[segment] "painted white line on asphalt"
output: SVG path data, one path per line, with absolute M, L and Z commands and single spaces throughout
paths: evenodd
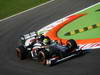
M 37 8 L 45 5 L 54 1 L 56 0 L 51 0 L 49 1 L 48 1 L 44 3 L 34 7 L 26 10 L 13 15 L 0 20 L 0 22 L 11 18 L 19 15 L 29 11 L 32 10 L 36 9 Z

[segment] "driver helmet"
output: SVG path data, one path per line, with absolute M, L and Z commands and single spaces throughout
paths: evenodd
M 48 45 L 49 44 L 49 40 L 48 39 L 44 39 L 43 42 L 44 45 Z
M 45 37 L 42 33 L 38 35 L 38 40 L 42 42 L 43 42 L 43 41 Z

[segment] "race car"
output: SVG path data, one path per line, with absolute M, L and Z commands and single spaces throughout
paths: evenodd
M 18 57 L 22 60 L 26 58 L 27 56 L 31 56 L 33 60 L 37 61 L 42 64 L 48 65 L 52 65 L 65 60 L 75 56 L 81 55 L 85 53 L 85 52 L 78 47 L 76 41 L 72 39 L 68 40 L 66 43 L 66 45 L 62 45 L 57 42 L 57 40 L 50 40 L 50 38 L 43 35 L 40 35 L 40 36 L 35 33 L 37 32 L 32 32 L 34 33 L 30 33 L 21 37 L 21 40 L 22 44 L 16 48 L 16 52 Z

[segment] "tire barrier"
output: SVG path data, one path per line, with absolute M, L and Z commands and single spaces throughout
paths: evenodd
M 68 36 L 69 36 L 77 34 L 83 32 L 93 29 L 100 27 L 100 24 L 95 24 L 93 25 L 79 29 L 74 30 L 70 32 L 68 32 L 63 35 Z

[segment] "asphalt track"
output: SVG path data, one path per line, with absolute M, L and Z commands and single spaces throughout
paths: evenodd
M 98 0 L 55 0 L 55 1 L 45 5 L 37 8 L 28 12 L 24 13 L 20 15 L 1 22 L 0 23 L 0 75 L 99 75 L 100 73 L 100 51 L 99 49 L 93 50 L 89 53 L 81 57 L 78 57 L 62 63 L 54 66 L 53 67 L 49 67 L 41 65 L 37 63 L 36 63 L 30 59 L 27 59 L 22 61 L 17 58 L 15 53 L 15 49 L 18 44 L 18 42 L 17 42 L 20 36 L 21 35 L 29 32 L 35 30 L 37 30 L 44 26 L 49 24 L 54 21 L 58 19 L 73 13 L 84 8 L 94 4 L 100 1 Z

